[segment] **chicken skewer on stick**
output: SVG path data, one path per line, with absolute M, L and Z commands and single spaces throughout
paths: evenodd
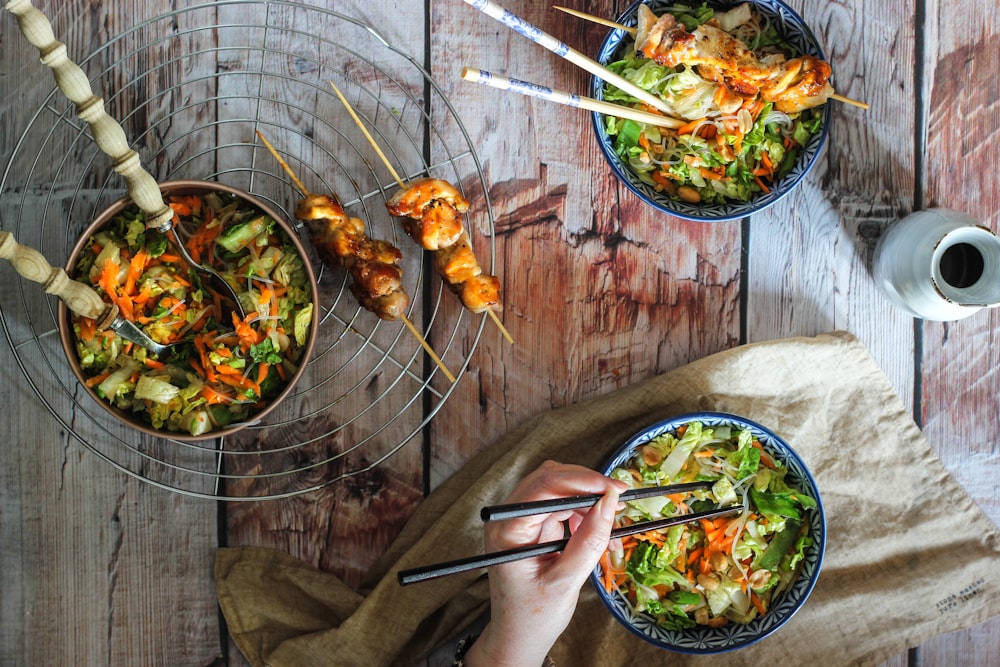
M 778 110 L 789 112 L 820 105 L 829 98 L 868 110 L 869 104 L 836 93 L 828 82 L 831 72 L 830 64 L 809 55 L 778 63 L 766 63 L 758 59 L 734 38 L 715 27 L 707 24 L 690 33 L 667 14 L 657 17 L 645 6 L 639 7 L 638 28 L 630 27 L 566 7 L 554 6 L 554 8 L 579 18 L 624 31 L 636 37 L 636 49 L 660 64 L 675 65 L 682 62 L 697 66 L 704 76 L 720 83 L 734 84 L 738 87 L 748 87 L 761 94 L 765 100 L 774 102 Z
M 474 313 L 486 312 L 493 320 L 507 341 L 513 345 L 513 339 L 495 313 L 503 308 L 499 295 L 499 279 L 483 271 L 473 251 L 469 237 L 462 224 L 462 214 L 468 210 L 469 203 L 454 186 L 442 179 L 430 178 L 419 179 L 406 185 L 337 86 L 331 80 L 330 85 L 401 189 L 385 204 L 392 215 L 404 218 L 404 229 L 420 246 L 433 253 L 435 269 L 468 310 Z
M 347 268 L 353 279 L 350 289 L 361 306 L 377 315 L 381 319 L 402 321 L 446 377 L 453 383 L 457 380 L 404 313 L 411 299 L 401 284 L 402 273 L 397 265 L 403 255 L 390 242 L 368 238 L 362 220 L 348 216 L 335 196 L 310 193 L 288 164 L 259 130 L 256 135 L 289 176 L 304 197 L 296 205 L 295 216 L 306 223 L 313 244 L 323 262 L 330 266 Z

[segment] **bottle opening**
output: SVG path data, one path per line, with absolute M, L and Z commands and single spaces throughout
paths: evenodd
M 979 250 L 971 244 L 962 242 L 954 244 L 946 249 L 941 256 L 939 267 L 941 278 L 950 285 L 956 288 L 962 289 L 970 287 L 980 280 L 983 274 L 985 265 L 983 256 Z

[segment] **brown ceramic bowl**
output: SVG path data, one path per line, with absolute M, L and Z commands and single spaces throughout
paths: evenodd
M 121 365 L 100 368 L 109 351 L 120 357 L 123 344 L 116 348 L 99 341 L 100 332 L 83 344 L 79 318 L 60 302 L 58 316 L 61 341 L 70 366 L 83 387 L 105 410 L 135 429 L 159 437 L 190 441 L 221 437 L 263 420 L 291 391 L 305 369 L 313 348 L 318 322 L 317 282 L 305 249 L 294 229 L 266 203 L 243 191 L 219 183 L 203 181 L 171 181 L 160 185 L 166 201 L 172 196 L 220 194 L 240 199 L 239 210 L 255 210 L 275 220 L 272 237 L 276 235 L 285 247 L 293 247 L 300 261 L 294 263 L 295 284 L 306 295 L 296 302 L 293 312 L 312 312 L 312 317 L 295 331 L 265 337 L 253 346 L 251 355 L 237 349 L 236 360 L 223 361 L 230 372 L 241 363 L 245 366 L 223 380 L 222 374 L 203 369 L 211 345 L 238 347 L 234 338 L 208 337 L 212 324 L 194 325 L 183 338 L 188 339 L 200 328 L 202 346 L 184 345 L 153 359 L 151 364 L 143 358 L 146 352 L 137 348 L 120 360 L 134 370 L 129 381 L 118 385 L 121 392 L 115 405 L 101 393 L 98 377 Z M 86 264 L 96 235 L 121 226 L 119 214 L 137 210 L 127 196 L 104 210 L 82 234 L 72 251 L 65 267 L 70 277 L 78 279 L 80 263 Z M 193 287 L 185 291 L 178 281 L 148 283 L 136 297 L 137 305 L 144 295 L 157 292 L 164 285 L 178 289 L 194 312 L 197 297 Z M 151 374 L 156 382 L 145 381 L 141 399 L 135 399 L 135 384 L 130 379 Z M 171 301 L 158 301 L 161 311 L 144 310 L 148 319 L 163 324 L 163 304 Z M 278 271 L 253 284 L 262 291 L 270 289 L 266 280 Z M 158 382 L 165 381 L 182 389 L 171 399 L 174 390 Z M 273 297 L 275 306 L 293 299 Z M 238 250 L 239 257 L 250 256 L 250 249 Z M 177 264 L 169 260 L 162 265 L 172 270 Z M 284 264 L 280 276 L 287 279 L 288 265 Z M 260 377 L 262 359 L 269 372 Z M 279 342 L 278 349 L 273 349 L 274 340 Z M 203 306 L 212 305 L 207 297 Z M 152 321 L 142 327 L 153 327 Z M 219 368 L 214 362 L 208 368 Z

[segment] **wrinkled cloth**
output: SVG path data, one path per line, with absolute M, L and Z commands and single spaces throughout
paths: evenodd
M 558 665 L 633 665 L 642 663 L 680 665 L 873 665 L 937 635 L 977 624 L 1000 613 L 1000 532 L 938 461 L 875 361 L 853 335 L 840 332 L 813 337 L 749 344 L 708 357 L 608 395 L 540 415 L 497 440 L 427 497 L 384 557 L 372 569 L 364 596 L 333 577 L 281 553 L 252 547 L 219 549 L 215 568 L 219 600 L 233 639 L 252 665 L 279 667 L 408 665 L 456 636 L 489 609 L 486 575 L 478 570 L 401 588 L 396 571 L 441 561 L 442 543 L 453 557 L 482 552 L 481 506 L 501 502 L 517 482 L 547 458 L 597 468 L 632 434 L 661 419 L 696 410 L 731 412 L 771 427 L 800 455 L 815 477 L 825 507 L 828 535 L 825 559 L 817 585 L 806 603 L 782 629 L 754 646 L 708 658 L 667 653 L 636 637 L 612 618 L 588 583 L 572 621 L 550 654 Z

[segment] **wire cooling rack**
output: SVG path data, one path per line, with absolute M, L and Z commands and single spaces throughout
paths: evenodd
M 418 61 L 359 19 L 297 2 L 224 0 L 178 9 L 126 29 L 78 61 L 148 169 L 159 180 L 195 179 L 219 181 L 251 192 L 269 202 L 289 220 L 298 195 L 279 166 L 254 137 L 258 129 L 269 139 L 312 192 L 336 192 L 350 213 L 366 220 L 372 237 L 389 239 L 404 251 L 404 285 L 414 299 L 409 315 L 450 369 L 460 380 L 487 321 L 462 310 L 434 277 L 428 261 L 384 209 L 397 185 L 333 94 L 330 80 L 342 90 L 404 179 L 430 174 L 453 182 L 474 205 L 465 222 L 485 270 L 495 273 L 494 225 L 483 170 L 465 128 L 432 76 Z M 360 309 L 348 290 L 348 276 L 324 268 L 313 255 L 321 292 L 319 335 L 312 358 L 297 387 L 266 420 L 225 438 L 196 442 L 149 437 L 117 421 L 76 383 L 58 340 L 56 301 L 23 279 L 0 302 L 0 323 L 25 379 L 49 413 L 73 439 L 119 470 L 159 487 L 198 497 L 245 501 L 285 497 L 312 491 L 382 464 L 420 434 L 458 385 L 447 382 L 405 328 Z M 123 184 L 42 65 L 37 79 L 53 89 L 31 117 L 0 180 L 4 194 L 2 225 L 22 243 L 39 249 L 53 264 L 62 265 L 82 230 L 101 210 L 124 194 Z

